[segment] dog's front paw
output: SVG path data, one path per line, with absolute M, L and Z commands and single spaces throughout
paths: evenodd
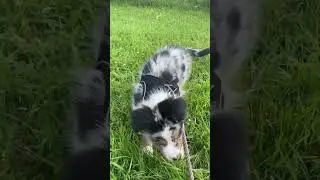
M 179 140 L 179 145 L 178 143 L 179 149 L 179 157 L 180 159 L 184 159 L 185 157 L 185 152 L 184 147 L 183 140 L 181 137 Z
M 180 150 L 180 159 L 184 159 L 185 157 L 185 153 L 183 145 L 182 148 Z
M 149 155 L 152 155 L 153 153 L 153 147 L 150 145 L 146 145 L 148 146 L 143 146 L 142 149 L 143 152 Z

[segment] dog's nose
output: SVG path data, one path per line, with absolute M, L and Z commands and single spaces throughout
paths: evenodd
M 178 160 L 178 158 L 176 157 L 174 158 L 171 159 L 173 160 Z

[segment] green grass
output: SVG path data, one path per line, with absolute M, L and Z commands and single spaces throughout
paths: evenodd
M 46 179 L 57 179 L 65 157 L 64 147 L 66 138 L 62 131 L 66 124 L 66 104 L 70 79 L 68 73 L 72 69 L 82 64 L 88 64 L 92 67 L 95 61 L 88 51 L 90 32 L 98 13 L 98 8 L 103 6 L 101 1 L 76 1 L 72 0 L 42 1 L 38 0 L 18 1 L 0 1 L 0 103 L 0 180 L 18 180 L 31 179 L 35 180 Z
M 187 174 L 186 161 L 182 160 L 175 162 L 169 162 L 163 159 L 161 155 L 155 153 L 154 157 L 149 157 L 141 152 L 138 137 L 132 130 L 130 119 L 130 111 L 133 83 L 138 82 L 138 73 L 145 60 L 151 56 L 158 49 L 168 44 L 175 44 L 188 47 L 201 48 L 209 47 L 209 9 L 201 11 L 181 9 L 163 8 L 158 4 L 151 6 L 136 6 L 111 2 L 111 158 L 111 179 L 178 179 L 187 179 Z M 186 119 L 187 133 L 190 140 L 190 147 L 193 165 L 195 169 L 195 175 L 196 179 L 209 179 L 209 107 L 210 88 L 209 71 L 209 57 L 203 59 L 203 63 L 194 63 L 192 76 L 186 87 L 187 92 L 188 114 Z M 170 1 L 161 1 L 162 4 Z
M 250 60 L 244 71 L 243 82 L 246 82 L 244 86 L 248 89 L 248 103 L 246 110 L 251 132 L 252 158 L 251 162 L 253 179 L 300 180 L 313 180 L 320 179 L 320 116 L 319 112 L 320 104 L 320 63 L 319 59 L 320 51 L 319 44 L 320 4 L 317 0 L 303 1 L 304 2 L 287 0 L 285 1 L 270 1 L 266 3 L 262 31 L 262 35 L 256 49 L 257 51 Z

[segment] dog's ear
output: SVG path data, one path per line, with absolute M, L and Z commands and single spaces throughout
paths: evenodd
M 187 105 L 184 99 L 182 98 L 178 98 L 173 100 L 172 106 L 174 110 L 173 111 L 173 117 L 175 117 L 175 119 L 179 121 L 179 122 L 184 120 L 185 118 L 186 113 Z
M 131 117 L 132 119 L 132 126 L 134 131 L 137 132 L 142 131 L 149 130 L 153 127 L 155 123 L 154 116 L 151 109 L 147 107 L 143 107 L 132 111 Z
M 169 120 L 174 122 L 172 123 L 177 123 L 183 121 L 185 117 L 187 105 L 183 98 L 179 98 L 175 99 L 168 99 L 163 101 L 158 105 L 159 111 L 161 114 L 163 118 L 167 118 Z

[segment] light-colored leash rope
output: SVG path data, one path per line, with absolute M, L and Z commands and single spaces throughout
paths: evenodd
M 186 154 L 187 160 L 188 172 L 189 176 L 189 180 L 194 180 L 193 169 L 191 161 L 191 159 L 188 146 L 185 130 L 185 126 L 183 122 L 182 124 L 182 128 L 183 138 L 183 142 L 184 150 Z

